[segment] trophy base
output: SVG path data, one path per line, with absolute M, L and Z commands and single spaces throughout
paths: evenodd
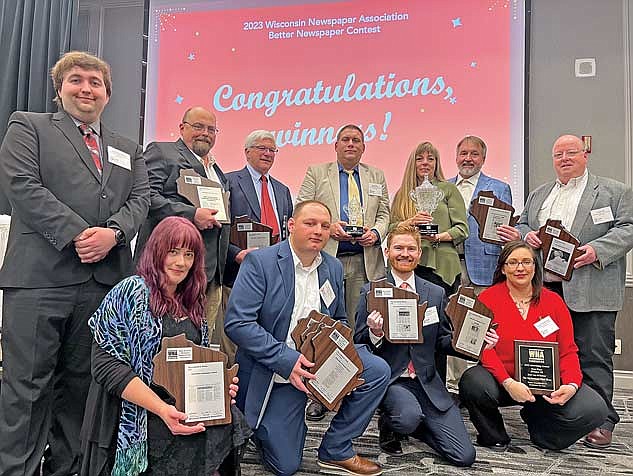
M 347 225 L 343 228 L 345 232 L 353 237 L 357 238 L 363 235 L 364 233 L 364 227 L 361 226 Z
M 420 224 L 416 225 L 421 235 L 426 235 L 424 236 L 433 235 L 437 235 L 439 232 L 439 225 L 435 224 Z

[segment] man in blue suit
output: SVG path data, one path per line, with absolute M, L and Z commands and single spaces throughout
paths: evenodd
M 480 191 L 492 191 L 497 198 L 512 205 L 512 196 L 510 186 L 506 183 L 481 173 L 486 157 L 487 147 L 484 141 L 476 136 L 466 136 L 457 144 L 456 153 L 456 164 L 458 168 L 458 175 L 449 179 L 450 182 L 455 183 L 463 198 L 467 210 L 469 210 L 471 202 Z M 470 234 L 463 244 L 458 247 L 462 267 L 461 280 L 461 285 L 474 287 L 477 294 L 492 284 L 492 280 L 502 246 L 482 242 L 479 238 L 479 226 L 473 215 L 468 214 L 468 223 Z M 451 391 L 457 392 L 458 383 L 462 373 L 468 368 L 468 362 L 454 357 L 449 357 L 447 363 L 447 385 Z M 502 226 L 497 229 L 498 236 L 505 242 L 521 238 L 515 227 Z
M 273 228 L 273 234 L 277 234 L 282 239 L 286 238 L 286 223 L 292 215 L 293 207 L 290 191 L 288 187 L 270 175 L 269 171 L 272 167 L 278 151 L 273 133 L 263 130 L 255 130 L 246 137 L 244 149 L 247 163 L 243 169 L 225 174 L 231 188 L 231 202 L 230 206 L 231 222 L 237 217 L 245 215 L 254 220 L 268 225 Z M 226 267 L 224 278 L 224 284 L 231 287 L 239 270 L 239 266 L 245 257 L 252 249 L 241 249 L 233 244 L 229 244 Z
M 225 331 L 238 347 L 236 359 L 240 366 L 239 374 L 241 389 L 236 403 L 244 412 L 250 426 L 254 429 L 256 442 L 261 451 L 264 465 L 277 475 L 293 475 L 300 467 L 307 428 L 304 421 L 304 411 L 308 391 L 302 380 L 315 378 L 307 369 L 315 365 L 295 349 L 291 334 L 299 319 L 315 309 L 347 324 L 343 286 L 343 267 L 337 259 L 321 251 L 329 239 L 331 218 L 328 208 L 321 202 L 310 200 L 297 205 L 292 218 L 288 220 L 289 239 L 270 247 L 248 253 L 242 264 L 231 294 L 225 320 Z M 382 473 L 381 466 L 354 453 L 351 440 L 363 433 L 385 392 L 389 376 L 389 368 L 383 360 L 370 354 L 365 346 L 356 346 L 364 367 L 362 375 L 365 383 L 345 398 L 322 440 L 318 453 L 318 466 L 355 475 L 378 475 Z
M 364 286 L 356 313 L 355 342 L 368 345 L 373 352 L 384 359 L 390 366 L 390 384 L 380 406 L 382 412 L 379 422 L 379 442 L 382 450 L 393 455 L 402 454 L 399 435 L 411 435 L 425 442 L 452 464 L 459 466 L 471 466 L 475 459 L 475 451 L 460 414 L 439 376 L 435 366 L 435 353 L 456 354 L 451 345 L 452 334 L 444 312 L 447 302 L 443 288 L 416 276 L 414 272 L 421 255 L 420 235 L 416 228 L 400 224 L 388 235 L 385 253 L 391 268 L 387 278 L 390 283 L 398 287 L 413 290 L 418 294 L 420 303 L 428 302 L 423 324 L 423 344 L 405 344 L 391 343 L 384 338 L 383 317 L 377 310 L 367 311 L 367 297 L 370 284 Z M 492 339 L 492 333 L 486 339 Z

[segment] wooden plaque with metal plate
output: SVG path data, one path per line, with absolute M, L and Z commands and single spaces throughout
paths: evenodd
M 188 419 L 182 423 L 192 425 L 202 422 L 206 427 L 231 423 L 231 419 L 229 387 L 238 371 L 238 365 L 227 368 L 228 357 L 222 352 L 200 346 L 186 339 L 184 333 L 174 337 L 166 337 L 162 339 L 161 350 L 154 358 L 154 383 L 164 388 L 175 400 L 175 407 L 188 415 Z
M 221 184 L 201 176 L 192 169 L 181 169 L 178 180 L 176 180 L 178 193 L 189 201 L 193 205 L 199 208 L 216 209 L 217 213 L 215 217 L 217 221 L 223 224 L 230 224 L 229 199 L 230 192 L 224 192 Z
M 471 202 L 469 212 L 474 217 L 478 224 L 479 228 L 479 239 L 483 242 L 500 245 L 504 243 L 497 234 L 496 229 L 498 226 L 505 225 L 514 226 L 520 217 L 513 215 L 515 211 L 513 206 L 499 199 L 490 191 L 480 191 L 476 197 Z
M 257 222 L 245 215 L 235 217 L 230 229 L 230 242 L 241 249 L 254 248 L 262 248 L 270 246 L 278 241 L 278 236 L 274 237 L 270 226 Z
M 496 324 L 492 324 L 494 316 L 491 310 L 476 297 L 473 287 L 468 287 L 460 286 L 457 293 L 451 296 L 445 311 L 451 322 L 453 329 L 452 346 L 458 352 L 475 359 L 479 360 L 485 344 L 485 335 L 490 328 L 496 328 Z
M 557 342 L 515 340 L 515 380 L 521 382 L 527 386 L 534 395 L 548 395 L 558 389 L 560 385 L 559 348 Z
M 383 330 L 387 341 L 394 343 L 417 344 L 423 343 L 423 323 L 428 302 L 419 304 L 419 296 L 415 291 L 397 287 L 384 279 L 371 282 L 367 298 L 367 308 L 368 312 L 375 310 L 381 313 L 383 317 Z
M 544 270 L 557 276 L 567 281 L 570 281 L 573 271 L 573 264 L 575 259 L 584 253 L 577 248 L 580 246 L 580 241 L 566 230 L 560 220 L 556 220 L 548 219 L 545 224 L 539 230 L 538 234 L 539 238 L 542 242 L 541 248 L 542 252 Z
M 320 402 L 329 410 L 334 411 L 338 410 L 345 395 L 365 382 L 359 377 L 364 369 L 353 342 L 353 331 L 340 321 L 312 310 L 307 317 L 300 319 L 291 334 L 296 347 L 308 360 L 313 361 L 315 366 L 307 370 L 317 376 L 315 380 L 306 380 L 305 384 L 312 394 L 312 398 Z

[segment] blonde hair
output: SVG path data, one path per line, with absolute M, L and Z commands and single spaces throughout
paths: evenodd
M 425 141 L 416 146 L 409 156 L 405 169 L 401 185 L 394 197 L 391 209 L 391 222 L 399 222 L 408 219 L 416 214 L 416 209 L 413 201 L 410 197 L 410 192 L 416 188 L 420 182 L 418 179 L 416 171 L 416 158 L 425 153 L 435 156 L 436 162 L 434 174 L 435 180 L 444 182 L 445 178 L 441 167 L 439 151 L 432 143 Z
M 102 73 L 107 95 L 111 97 L 112 87 L 111 71 L 108 63 L 89 53 L 80 51 L 72 51 L 64 54 L 56 63 L 51 70 L 51 76 L 56 94 L 55 102 L 61 106 L 61 99 L 58 93 L 61 89 L 65 73 L 75 67 L 79 67 L 86 70 L 98 71 Z

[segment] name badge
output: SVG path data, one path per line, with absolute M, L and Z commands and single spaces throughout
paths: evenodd
M 331 305 L 335 297 L 332 287 L 328 279 L 321 287 L 319 291 L 320 295 L 324 302 L 327 308 Z
M 111 146 L 108 146 L 107 149 L 108 161 L 112 164 L 126 169 L 127 170 L 131 170 L 131 159 L 130 155 L 122 151 Z
M 609 222 L 615 220 L 612 212 L 611 207 L 608 206 L 600 209 L 591 210 L 591 215 L 594 225 L 596 225 Z
M 436 305 L 432 307 L 427 307 L 424 318 L 423 322 L 423 326 L 426 326 L 440 322 L 439 321 L 439 317 Z
M 372 196 L 382 196 L 382 192 L 383 188 L 382 184 L 374 183 L 370 183 L 369 186 L 369 195 Z
M 554 322 L 550 316 L 546 316 L 534 324 L 535 327 L 544 338 L 550 335 L 559 330 L 559 328 L 555 322 Z

